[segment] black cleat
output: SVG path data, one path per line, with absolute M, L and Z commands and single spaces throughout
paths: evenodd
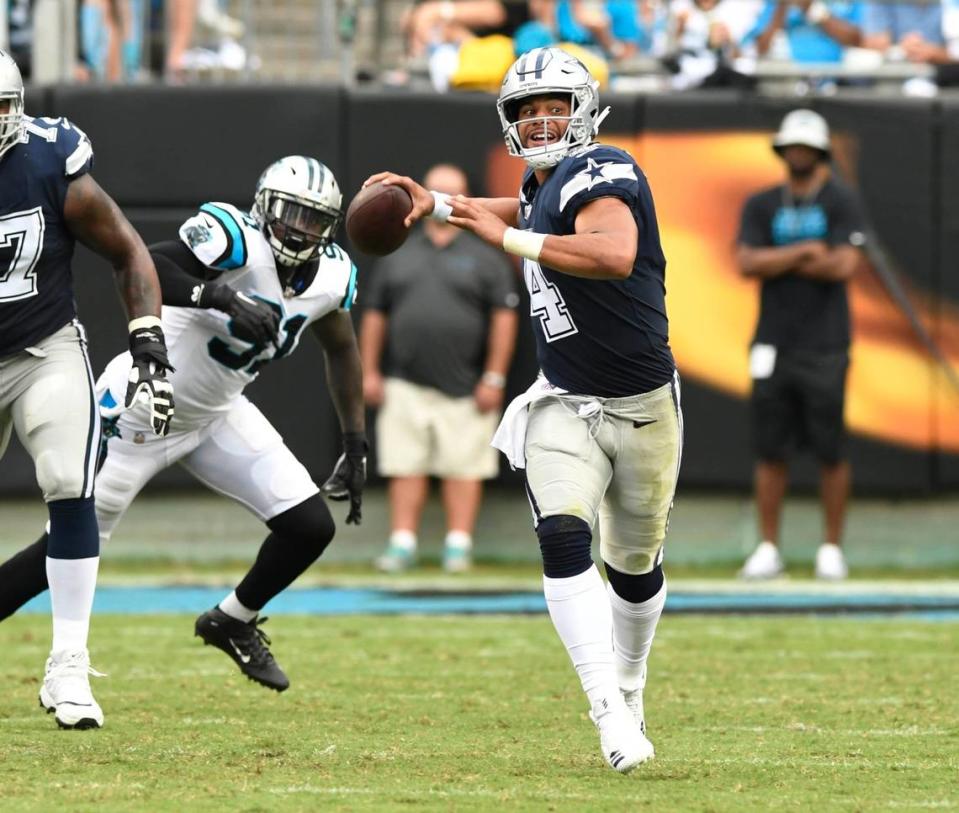
M 248 678 L 281 693 L 289 687 L 289 680 L 275 660 L 268 647 L 270 639 L 260 627 L 268 618 L 256 618 L 247 623 L 231 617 L 216 607 L 198 616 L 195 625 L 195 635 L 203 639 L 205 645 L 212 645 L 220 649 L 230 656 Z

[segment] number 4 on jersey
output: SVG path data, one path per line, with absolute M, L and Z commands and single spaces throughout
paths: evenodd
M 567 306 L 559 289 L 544 277 L 540 264 L 527 258 L 524 262 L 524 276 L 531 300 L 531 314 L 539 318 L 547 343 L 576 334 L 578 330 L 568 310 Z

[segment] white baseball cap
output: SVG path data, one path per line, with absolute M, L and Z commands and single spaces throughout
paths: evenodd
M 785 116 L 773 140 L 773 149 L 778 153 L 785 147 L 795 145 L 802 145 L 819 150 L 828 155 L 830 151 L 830 143 L 829 130 L 826 120 L 816 112 L 806 109 L 798 109 L 790 112 Z

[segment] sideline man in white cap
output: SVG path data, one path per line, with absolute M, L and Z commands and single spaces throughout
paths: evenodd
M 850 331 L 846 284 L 862 261 L 863 229 L 862 217 L 851 193 L 831 176 L 829 131 L 826 121 L 812 110 L 799 109 L 786 115 L 772 145 L 787 167 L 787 183 L 762 191 L 748 199 L 741 218 L 738 259 L 742 275 L 761 281 L 760 314 L 749 357 L 752 381 L 751 418 L 756 458 L 755 485 L 761 540 L 739 574 L 748 580 L 778 577 L 785 569 L 779 549 L 780 516 L 788 481 L 787 454 L 793 447 L 808 448 L 819 460 L 825 536 L 815 558 L 818 579 L 841 580 L 849 573 L 840 545 L 851 480 L 849 464 L 844 456 L 844 401 Z

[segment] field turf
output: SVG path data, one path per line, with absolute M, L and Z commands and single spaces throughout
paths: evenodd
M 37 707 L 36 694 L 49 634 L 45 616 L 18 616 L 0 625 L 0 678 L 4 687 L 0 715 L 0 810 L 106 811 L 465 810 L 495 811 L 845 811 L 959 809 L 959 690 L 955 623 L 866 618 L 666 616 L 654 646 L 647 697 L 649 729 L 657 750 L 657 760 L 624 778 L 605 767 L 573 671 L 545 616 L 276 618 L 268 623 L 277 656 L 291 676 L 292 688 L 280 696 L 246 681 L 224 655 L 192 638 L 192 616 L 121 617 L 104 615 L 94 618 L 94 665 L 110 676 L 93 682 L 108 719 L 103 731 L 62 731 Z

